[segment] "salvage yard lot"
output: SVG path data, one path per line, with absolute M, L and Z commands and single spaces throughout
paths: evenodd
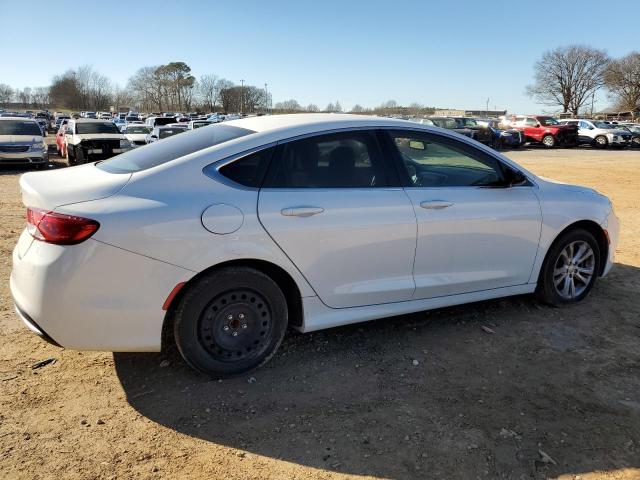
M 306 335 L 290 333 L 271 363 L 249 376 L 217 383 L 190 371 L 175 354 L 118 354 L 66 351 L 47 345 L 28 332 L 13 313 L 8 285 L 12 249 L 25 223 L 16 170 L 0 170 L 0 479 L 101 478 L 222 478 L 226 479 L 383 477 L 388 478 L 488 478 L 639 479 L 640 471 L 640 151 L 604 151 L 587 148 L 564 150 L 527 149 L 506 154 L 539 175 L 593 187 L 612 198 L 623 228 L 615 267 L 584 302 L 568 309 L 551 309 L 528 297 L 516 297 L 388 319 Z M 56 362 L 34 370 L 31 365 L 53 356 Z

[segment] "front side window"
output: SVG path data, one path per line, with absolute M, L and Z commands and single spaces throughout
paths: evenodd
M 418 132 L 398 132 L 390 131 L 391 137 L 399 153 L 411 185 L 415 187 L 458 187 L 481 186 L 499 186 L 505 184 L 505 178 L 501 164 L 491 157 L 480 152 L 476 154 L 470 152 L 471 147 L 462 145 L 455 141 L 446 139 L 441 139 Z
M 536 119 L 532 118 L 528 118 L 524 121 L 527 126 L 536 127 L 538 126 L 538 122 Z
M 375 133 L 364 131 L 354 131 L 316 136 L 286 143 L 280 146 L 265 184 L 266 187 L 277 188 L 367 188 L 387 186 L 382 157 L 380 153 Z

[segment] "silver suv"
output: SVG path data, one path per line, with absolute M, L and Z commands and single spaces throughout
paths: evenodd
M 601 121 L 586 119 L 571 119 L 567 120 L 561 120 L 560 123 L 578 126 L 578 131 L 579 143 L 587 143 L 599 148 L 604 148 L 608 146 L 619 147 L 625 147 L 631 145 L 632 137 L 631 133 L 626 130 L 616 128 L 616 126 Z

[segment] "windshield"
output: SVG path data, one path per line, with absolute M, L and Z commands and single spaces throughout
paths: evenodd
M 80 122 L 76 124 L 76 134 L 118 134 L 120 133 L 118 129 L 113 122 L 107 122 L 92 122 L 84 123 Z
M 560 123 L 555 118 L 549 117 L 539 117 L 538 119 L 541 125 L 545 126 L 549 126 L 560 125 Z
M 97 167 L 110 173 L 133 173 L 160 165 L 189 154 L 254 133 L 252 130 L 223 124 L 215 124 L 211 128 L 195 130 L 177 135 L 162 142 L 157 142 L 150 144 L 143 149 L 134 149 L 102 162 L 96 163 Z
M 179 129 L 162 129 L 160 130 L 159 131 L 159 138 L 162 139 L 172 136 L 179 133 L 183 132 L 185 130 Z
M 0 120 L 0 135 L 26 135 L 41 136 L 42 132 L 39 126 L 36 122 L 31 121 L 9 120 Z
M 126 129 L 125 133 L 130 134 L 146 134 L 150 133 L 151 129 L 149 127 L 143 126 L 128 126 Z
M 212 124 L 209 122 L 195 122 L 194 121 L 193 126 L 194 129 L 206 126 Z

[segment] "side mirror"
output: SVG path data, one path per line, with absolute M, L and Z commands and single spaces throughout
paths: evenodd
M 523 185 L 527 184 L 528 181 L 525 175 L 518 171 L 512 170 L 510 170 L 510 172 L 508 182 L 510 187 Z
M 156 139 L 159 137 L 156 135 L 151 135 L 150 137 L 154 139 Z

